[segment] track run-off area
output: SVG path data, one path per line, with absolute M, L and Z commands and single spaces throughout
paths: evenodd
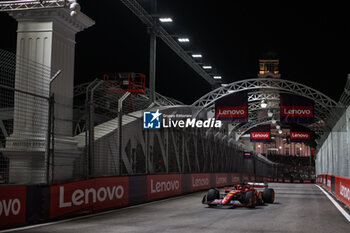
M 290 232 L 341 233 L 350 232 L 350 223 L 319 187 L 314 184 L 283 184 L 271 183 L 270 187 L 275 189 L 276 197 L 274 204 L 268 204 L 251 209 L 245 207 L 227 208 L 210 208 L 200 202 L 205 192 L 198 192 L 186 195 L 143 204 L 75 218 L 41 224 L 36 226 L 30 226 L 11 230 L 18 232 L 53 232 L 98 233 L 107 232 L 141 232 L 145 233 L 164 232 L 246 232 Z

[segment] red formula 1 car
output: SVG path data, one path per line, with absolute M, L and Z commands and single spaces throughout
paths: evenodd
M 208 207 L 221 206 L 243 206 L 253 208 L 257 205 L 262 205 L 265 203 L 274 203 L 275 194 L 274 190 L 268 187 L 268 185 L 263 183 L 249 183 L 247 184 L 239 184 L 229 188 L 225 186 L 225 193 L 220 194 L 219 190 L 215 188 L 216 189 L 210 189 L 207 194 L 203 198 L 202 203 L 210 206 Z M 264 188 L 264 191 L 259 191 L 254 188 Z

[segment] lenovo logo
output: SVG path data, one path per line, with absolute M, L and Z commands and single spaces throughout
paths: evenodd
M 106 178 L 97 178 L 80 181 L 70 182 L 63 184 L 51 185 L 50 190 L 50 218 L 53 218 L 67 214 L 76 212 L 87 208 L 91 208 L 94 210 L 100 210 L 108 208 L 127 205 L 129 197 L 129 177 L 108 177 Z
M 237 117 L 247 117 L 247 107 L 245 106 L 243 107 L 217 107 L 216 110 L 216 116 L 217 118 L 224 117 L 222 118 Z
M 270 133 L 268 132 L 252 132 L 251 135 L 251 139 L 270 139 Z
M 0 203 L 0 217 L 2 216 L 6 216 L 6 217 L 10 215 L 10 214 L 15 216 L 19 214 L 21 210 L 21 204 L 20 200 L 16 198 L 17 199 L 1 200 Z
M 175 174 L 171 175 L 149 175 L 147 179 L 148 179 L 148 200 L 163 198 L 176 195 L 181 194 L 182 190 L 181 181 L 181 175 L 179 174 Z
M 310 133 L 304 132 L 291 132 L 291 139 L 310 139 Z
M 208 186 L 209 184 L 209 179 L 207 178 L 194 178 L 193 176 L 192 181 L 192 187 L 195 188 L 195 187 Z
M 26 199 L 27 191 L 26 186 L 0 186 L 0 229 L 3 227 L 14 226 L 19 225 L 26 224 L 26 205 L 27 201 Z
M 347 187 L 343 185 L 342 186 L 342 182 L 340 182 L 340 195 L 346 199 L 346 200 L 350 201 L 350 189 Z
M 281 106 L 281 116 L 298 117 L 313 117 L 313 107 L 311 106 Z
M 180 184 L 178 180 L 164 181 L 158 181 L 154 183 L 154 181 L 155 180 L 151 179 L 151 193 L 156 193 L 172 191 L 179 190 L 180 188 Z
M 227 184 L 227 177 L 216 177 L 216 185 L 223 185 Z
M 235 184 L 240 182 L 240 178 L 238 174 L 238 176 L 236 175 L 231 175 L 231 183 Z
M 107 200 L 119 199 L 123 198 L 124 194 L 124 189 L 120 184 L 119 186 L 105 187 L 101 187 L 97 189 L 93 188 L 81 189 L 76 189 L 69 198 L 68 200 L 65 200 L 65 197 L 64 186 L 60 186 L 59 189 L 59 208 L 71 207 L 72 205 L 77 206 L 79 206 L 85 204 L 89 204 L 90 202 L 94 203 L 99 202 L 103 202 Z
M 192 192 L 199 190 L 205 189 L 209 189 L 210 187 L 210 174 L 191 174 L 191 180 L 190 178 L 191 183 L 191 187 L 190 188 Z

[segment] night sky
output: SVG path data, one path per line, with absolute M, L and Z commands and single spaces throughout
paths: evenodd
M 316 89 L 337 100 L 343 91 L 347 75 L 350 71 L 350 26 L 347 6 L 342 4 L 332 5 L 319 2 L 315 5 L 308 5 L 291 2 L 290 5 L 262 2 L 258 4 L 248 1 L 239 4 L 235 1 L 167 0 L 158 0 L 159 14 L 171 16 L 175 22 L 162 26 L 171 34 L 187 35 L 192 41 L 183 49 L 200 53 L 204 56 L 201 62 L 214 66 L 217 74 L 222 75 L 224 84 L 248 78 L 256 78 L 258 71 L 258 59 L 268 52 L 275 52 L 280 60 L 281 78 L 300 82 Z M 97 1 L 79 1 L 83 12 L 96 21 L 95 26 L 77 34 L 75 80 L 75 84 L 88 82 L 109 72 L 141 72 L 148 76 L 149 40 L 146 28 L 136 16 L 119 1 Z M 158 38 L 157 51 L 157 68 L 156 91 L 162 94 L 190 104 L 210 90 L 210 85 L 190 68 Z M 4 13 L 0 13 L 1 32 L 0 47 L 15 53 L 16 35 L 16 21 Z M 143 7 L 149 11 L 149 0 L 138 0 Z

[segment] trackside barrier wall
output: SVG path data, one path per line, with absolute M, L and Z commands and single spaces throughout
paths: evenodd
M 80 181 L 51 185 L 50 190 L 50 218 L 55 218 L 59 216 L 84 210 L 98 211 L 99 210 L 129 205 L 129 177 L 109 177 L 107 178 L 97 178 L 89 180 Z
M 25 224 L 26 222 L 26 200 L 27 196 L 26 191 L 27 191 L 26 186 L 6 186 L 0 188 L 0 228 L 5 227 L 9 227 L 11 226 Z
M 0 187 L 0 228 L 5 228 L 22 225 L 40 222 L 47 220 L 84 212 L 92 212 L 142 203 L 150 201 L 193 192 L 203 190 L 207 190 L 214 187 L 222 187 L 239 183 L 252 181 L 259 182 L 273 182 L 274 178 L 263 176 L 255 176 L 254 174 L 226 173 L 191 173 L 189 174 L 171 174 L 131 176 L 95 178 L 50 185 L 24 186 L 4 186 Z
M 322 186 L 335 196 L 343 203 L 349 208 L 350 208 L 350 179 L 348 178 L 330 175 L 328 174 L 319 174 L 316 179 L 316 183 Z

